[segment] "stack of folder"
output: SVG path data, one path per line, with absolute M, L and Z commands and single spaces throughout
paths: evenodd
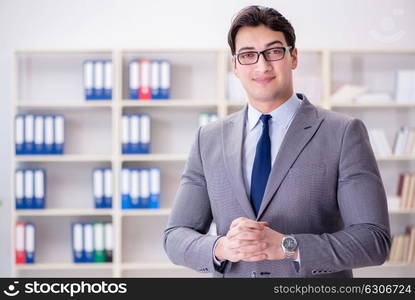
M 72 224 L 72 241 L 73 263 L 95 263 L 112 262 L 113 252 L 113 234 L 112 223 L 95 222 L 93 223 L 83 223 L 77 222 Z
M 137 100 L 166 99 L 170 98 L 170 77 L 171 70 L 170 63 L 166 60 L 133 59 L 129 64 L 129 93 L 130 99 Z
M 122 209 L 145 209 L 150 208 L 154 209 L 160 207 L 160 168 L 123 168 L 121 172 L 121 187 Z
M 102 169 L 95 169 L 93 172 L 93 191 L 95 208 L 112 208 L 112 197 L 113 193 L 112 184 L 112 170 L 108 168 Z
M 209 123 L 216 121 L 218 118 L 216 113 L 201 113 L 199 116 L 199 127 L 202 127 L 208 124 Z
M 146 154 L 150 153 L 150 142 L 151 138 L 150 123 L 151 123 L 150 116 L 146 114 L 126 114 L 122 116 L 122 154 Z
M 15 181 L 16 209 L 44 209 L 45 207 L 46 173 L 44 169 L 17 169 L 15 173 Z
M 64 117 L 61 115 L 33 115 L 30 114 L 26 115 L 17 115 L 15 119 L 15 139 L 16 155 L 28 154 L 30 155 L 37 154 L 63 154 L 64 150 Z
M 84 63 L 83 68 L 84 88 L 85 100 L 112 100 L 112 60 L 86 60 Z
M 28 263 L 30 264 L 35 263 L 35 228 L 34 224 L 30 223 L 20 222 L 16 222 L 15 229 L 15 260 L 16 264 L 23 264 Z

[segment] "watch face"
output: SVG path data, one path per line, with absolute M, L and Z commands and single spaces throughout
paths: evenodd
M 288 236 L 289 237 L 285 237 L 283 241 L 283 247 L 289 251 L 294 251 L 296 249 L 297 245 L 297 244 L 296 240 L 292 237 Z

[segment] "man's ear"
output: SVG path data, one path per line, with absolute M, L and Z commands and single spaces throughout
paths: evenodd
M 236 57 L 234 56 L 232 56 L 231 59 L 232 70 L 235 75 L 235 76 L 239 78 L 238 73 L 237 67 L 236 66 L 237 62 L 236 61 Z
M 291 69 L 293 70 L 296 69 L 298 62 L 298 53 L 297 48 L 294 48 L 291 54 L 292 65 Z

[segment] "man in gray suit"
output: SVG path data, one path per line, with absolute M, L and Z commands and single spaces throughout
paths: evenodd
M 215 277 L 352 277 L 352 268 L 382 264 L 387 259 L 391 241 L 385 192 L 365 126 L 361 121 L 338 113 L 318 108 L 311 104 L 303 94 L 296 94 L 293 90 L 292 70 L 296 69 L 298 54 L 295 44 L 295 33 L 290 23 L 278 12 L 271 8 L 253 6 L 243 9 L 234 19 L 227 38 L 231 49 L 233 71 L 240 80 L 247 94 L 249 102 L 243 109 L 223 119 L 200 128 L 186 164 L 164 236 L 164 248 L 172 262 L 202 272 L 212 272 Z M 207 234 L 212 220 L 216 223 L 218 236 Z

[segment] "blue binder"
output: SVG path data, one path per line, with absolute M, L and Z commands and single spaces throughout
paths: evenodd
M 121 173 L 121 203 L 122 209 L 130 209 L 131 207 L 131 194 L 130 196 L 131 181 L 130 176 L 131 178 L 131 170 L 128 168 L 122 168 Z
M 147 114 L 144 114 L 140 115 L 140 127 L 139 125 L 140 130 L 139 153 L 145 154 L 149 154 L 150 152 L 150 142 L 151 138 L 150 133 L 151 131 L 150 126 L 151 128 L 150 121 L 150 116 Z
M 35 263 L 36 243 L 36 234 L 35 225 L 32 224 L 34 223 L 26 223 L 25 228 L 25 246 L 26 262 L 27 264 L 31 264 Z
M 22 115 L 16 115 L 15 120 L 15 149 L 16 155 L 20 155 L 25 154 L 25 140 L 24 135 L 25 129 L 24 120 L 24 116 Z
M 160 85 L 161 78 L 160 69 L 160 61 L 158 60 L 152 60 L 151 63 L 151 84 L 150 82 L 151 90 L 151 98 L 157 100 L 157 99 L 161 99 L 161 93 L 160 95 L 161 90 Z
M 133 154 L 137 153 L 141 153 L 140 134 L 141 132 L 140 115 L 136 114 L 131 114 L 133 115 L 129 115 L 130 133 L 130 140 L 128 153 Z
M 104 86 L 103 99 L 110 100 L 112 99 L 112 88 L 113 84 L 112 83 L 112 61 L 110 60 L 105 60 L 104 63 Z
M 137 59 L 130 61 L 129 66 L 129 93 L 130 99 L 137 100 L 138 100 L 139 90 L 139 83 L 140 81 L 139 76 L 140 72 L 139 70 L 140 68 L 139 63 Z
M 34 152 L 37 154 L 44 154 L 45 151 L 44 146 L 44 117 L 41 115 L 35 115 L 34 118 Z
M 160 93 L 160 99 L 169 99 L 170 97 L 171 77 L 171 65 L 169 61 L 165 60 L 164 60 L 160 62 L 160 90 L 159 95 Z
M 148 168 L 142 168 L 140 172 L 140 189 L 139 208 L 149 208 L 150 194 L 150 172 Z
M 55 116 L 54 117 L 54 133 L 55 131 L 54 137 L 54 141 L 53 154 L 63 155 L 64 151 L 64 119 L 63 115 L 57 115 Z
M 34 193 L 34 173 L 32 169 L 25 169 L 24 172 L 24 208 L 28 209 L 32 209 L 34 206 L 34 200 L 35 202 Z
M 34 116 L 32 115 L 25 115 L 24 120 L 24 131 L 25 129 L 24 138 L 25 138 L 24 149 L 25 154 L 37 154 L 34 150 Z
M 92 178 L 93 182 L 93 188 L 94 202 L 95 208 L 104 208 L 104 173 L 102 169 L 94 169 Z
M 44 117 L 44 129 L 45 133 L 44 140 L 45 138 L 44 150 L 44 154 L 53 154 L 54 146 L 54 137 L 55 133 L 54 126 L 54 119 L 52 115 L 47 115 L 45 116 Z
M 85 99 L 88 100 L 93 100 L 94 98 L 94 90 L 93 92 L 94 78 L 93 74 L 94 72 L 94 64 L 92 60 L 87 60 L 84 62 L 83 69 L 83 73 L 84 91 Z
M 24 209 L 25 207 L 24 191 L 25 187 L 24 180 L 24 169 L 17 169 L 15 175 L 15 184 L 16 204 L 16 209 Z
M 85 262 L 85 258 L 84 243 L 83 223 L 77 222 L 76 223 L 72 223 L 72 244 L 73 262 L 76 263 L 81 263 Z
M 94 256 L 93 237 L 93 225 L 90 223 L 85 223 L 84 225 L 83 223 L 84 242 L 85 260 L 83 260 L 87 263 L 91 263 L 94 262 Z
M 96 100 L 100 100 L 104 99 L 104 61 L 100 60 L 95 60 L 94 63 L 94 83 L 93 88 L 94 98 L 92 98 Z
M 131 171 L 131 176 L 130 183 L 131 181 L 130 200 L 131 200 L 129 205 L 130 209 L 135 209 L 140 208 L 140 176 L 141 170 L 138 168 L 132 168 Z
M 130 151 L 130 134 L 131 136 L 130 130 L 130 126 L 129 115 L 126 114 L 122 116 L 122 153 L 124 154 L 128 154 Z
M 149 208 L 156 209 L 160 207 L 160 199 L 161 183 L 160 168 L 150 168 L 150 193 Z
M 33 223 L 26 223 L 25 226 L 25 252 L 26 262 L 27 264 L 31 264 L 35 263 L 35 250 L 36 246 L 35 237 L 35 227 Z
M 33 170 L 34 174 L 34 194 L 33 209 L 44 209 L 45 207 L 45 201 L 46 181 L 46 173 L 44 169 L 35 169 Z
M 106 208 L 112 208 L 112 198 L 113 194 L 112 183 L 112 170 L 108 168 L 107 168 L 103 170 L 104 174 L 104 196 L 103 207 Z

